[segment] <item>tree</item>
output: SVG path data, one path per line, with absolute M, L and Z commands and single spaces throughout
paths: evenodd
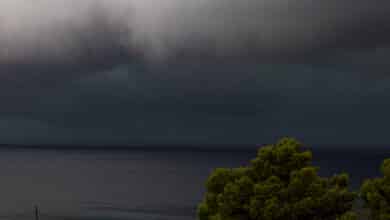
M 348 190 L 348 183 L 349 179 L 347 174 L 336 175 L 330 178 L 325 178 L 318 176 L 316 167 L 311 166 L 312 153 L 304 149 L 302 144 L 291 138 L 283 138 L 275 144 L 264 146 L 259 149 L 257 157 L 251 161 L 247 167 L 228 169 L 220 168 L 215 170 L 209 177 L 206 183 L 206 193 L 203 200 L 198 207 L 198 216 L 200 220 L 302 220 L 326 220 L 330 219 L 351 220 L 356 219 L 356 215 L 350 212 L 356 195 Z
M 382 174 L 383 172 L 383 177 L 379 178 L 369 179 L 365 181 L 362 185 L 360 192 L 361 192 L 361 197 L 365 203 L 365 205 L 369 208 L 371 212 L 371 216 L 373 220 L 390 220 L 390 158 L 383 161 L 381 168 Z

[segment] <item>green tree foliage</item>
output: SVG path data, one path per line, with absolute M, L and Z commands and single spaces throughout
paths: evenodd
M 198 208 L 198 216 L 200 220 L 303 220 L 326 220 L 330 219 L 349 220 L 356 220 L 356 215 L 350 212 L 356 195 L 347 189 L 349 180 L 347 174 L 336 175 L 330 178 L 325 178 L 318 176 L 316 167 L 311 166 L 312 155 L 310 151 L 304 150 L 302 144 L 291 138 L 283 138 L 275 144 L 261 147 L 256 158 L 246 167 L 231 169 L 216 169 L 209 177 L 206 184 L 207 191 L 203 201 Z
M 356 213 L 350 211 L 345 213 L 344 214 L 337 218 L 337 220 L 356 220 L 358 218 Z
M 361 188 L 361 197 L 370 210 L 371 212 L 372 219 L 377 220 L 390 220 L 390 158 L 383 161 L 381 168 L 381 170 L 384 176 L 380 178 L 369 179 L 364 182 Z

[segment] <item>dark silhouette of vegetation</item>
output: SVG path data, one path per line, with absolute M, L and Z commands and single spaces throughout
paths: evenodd
M 365 203 L 365 205 L 369 208 L 371 212 L 371 216 L 373 220 L 390 220 L 390 158 L 383 161 L 381 168 L 381 170 L 384 176 L 380 178 L 369 179 L 365 181 L 361 187 L 361 197 Z
M 200 220 L 316 220 L 352 220 L 356 219 L 356 215 L 350 211 L 352 207 L 356 194 L 348 190 L 349 177 L 345 173 L 328 178 L 318 176 L 316 167 L 311 166 L 312 153 L 304 149 L 302 144 L 291 138 L 284 138 L 273 145 L 268 145 L 260 148 L 257 157 L 246 167 L 228 169 L 218 168 L 209 177 L 206 184 L 207 191 L 203 200 L 198 207 L 198 216 Z

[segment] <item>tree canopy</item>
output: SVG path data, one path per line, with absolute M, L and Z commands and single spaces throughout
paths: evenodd
M 381 168 L 382 174 L 383 172 L 383 177 L 379 178 L 369 179 L 364 182 L 361 188 L 361 197 L 364 201 L 366 205 L 370 209 L 372 218 L 374 220 L 390 220 L 390 158 L 383 161 Z
M 325 220 L 332 219 L 349 220 L 356 219 L 356 215 L 350 211 L 356 195 L 348 190 L 349 176 L 344 173 L 329 178 L 321 177 L 317 174 L 318 168 L 311 166 L 312 153 L 304 148 L 300 142 L 292 138 L 283 138 L 275 144 L 260 147 L 256 158 L 251 161 L 248 166 L 233 169 L 221 168 L 215 170 L 209 177 L 206 183 L 206 193 L 203 200 L 198 207 L 198 216 L 200 220 L 299 220 L 303 219 L 310 220 Z

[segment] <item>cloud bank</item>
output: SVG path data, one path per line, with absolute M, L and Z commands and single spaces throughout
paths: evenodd
M 199 0 L 195 1 L 169 0 L 160 1 L 152 0 L 0 0 L 0 7 L 0 114 L 0 139 L 17 143 L 110 143 L 207 143 L 255 143 L 259 141 L 272 141 L 277 135 L 291 135 L 321 142 L 325 137 L 329 142 L 346 143 L 375 140 L 385 144 L 389 104 L 385 101 L 389 94 L 389 80 L 377 76 L 381 73 L 386 76 L 390 73 L 388 61 L 390 54 L 390 3 L 383 0 L 240 0 Z M 378 128 L 376 133 L 371 132 L 373 127 Z M 25 131 L 18 130 L 25 126 Z
M 225 0 L 207 0 L 190 1 L 168 0 L 164 1 L 144 0 L 86 0 L 82 1 L 70 0 L 38 0 L 33 2 L 21 0 L 2 0 L 0 4 L 0 62 L 2 66 L 22 63 L 33 64 L 54 63 L 63 64 L 98 63 L 103 61 L 120 60 L 124 57 L 131 59 L 134 55 L 159 58 L 205 55 L 210 56 L 259 56 L 267 61 L 284 58 L 291 59 L 298 56 L 326 53 L 330 50 L 336 50 L 387 45 L 390 33 L 390 3 L 378 0 L 368 2 L 364 0 L 326 0 L 315 1 L 303 0 L 245 0 L 241 1 Z

